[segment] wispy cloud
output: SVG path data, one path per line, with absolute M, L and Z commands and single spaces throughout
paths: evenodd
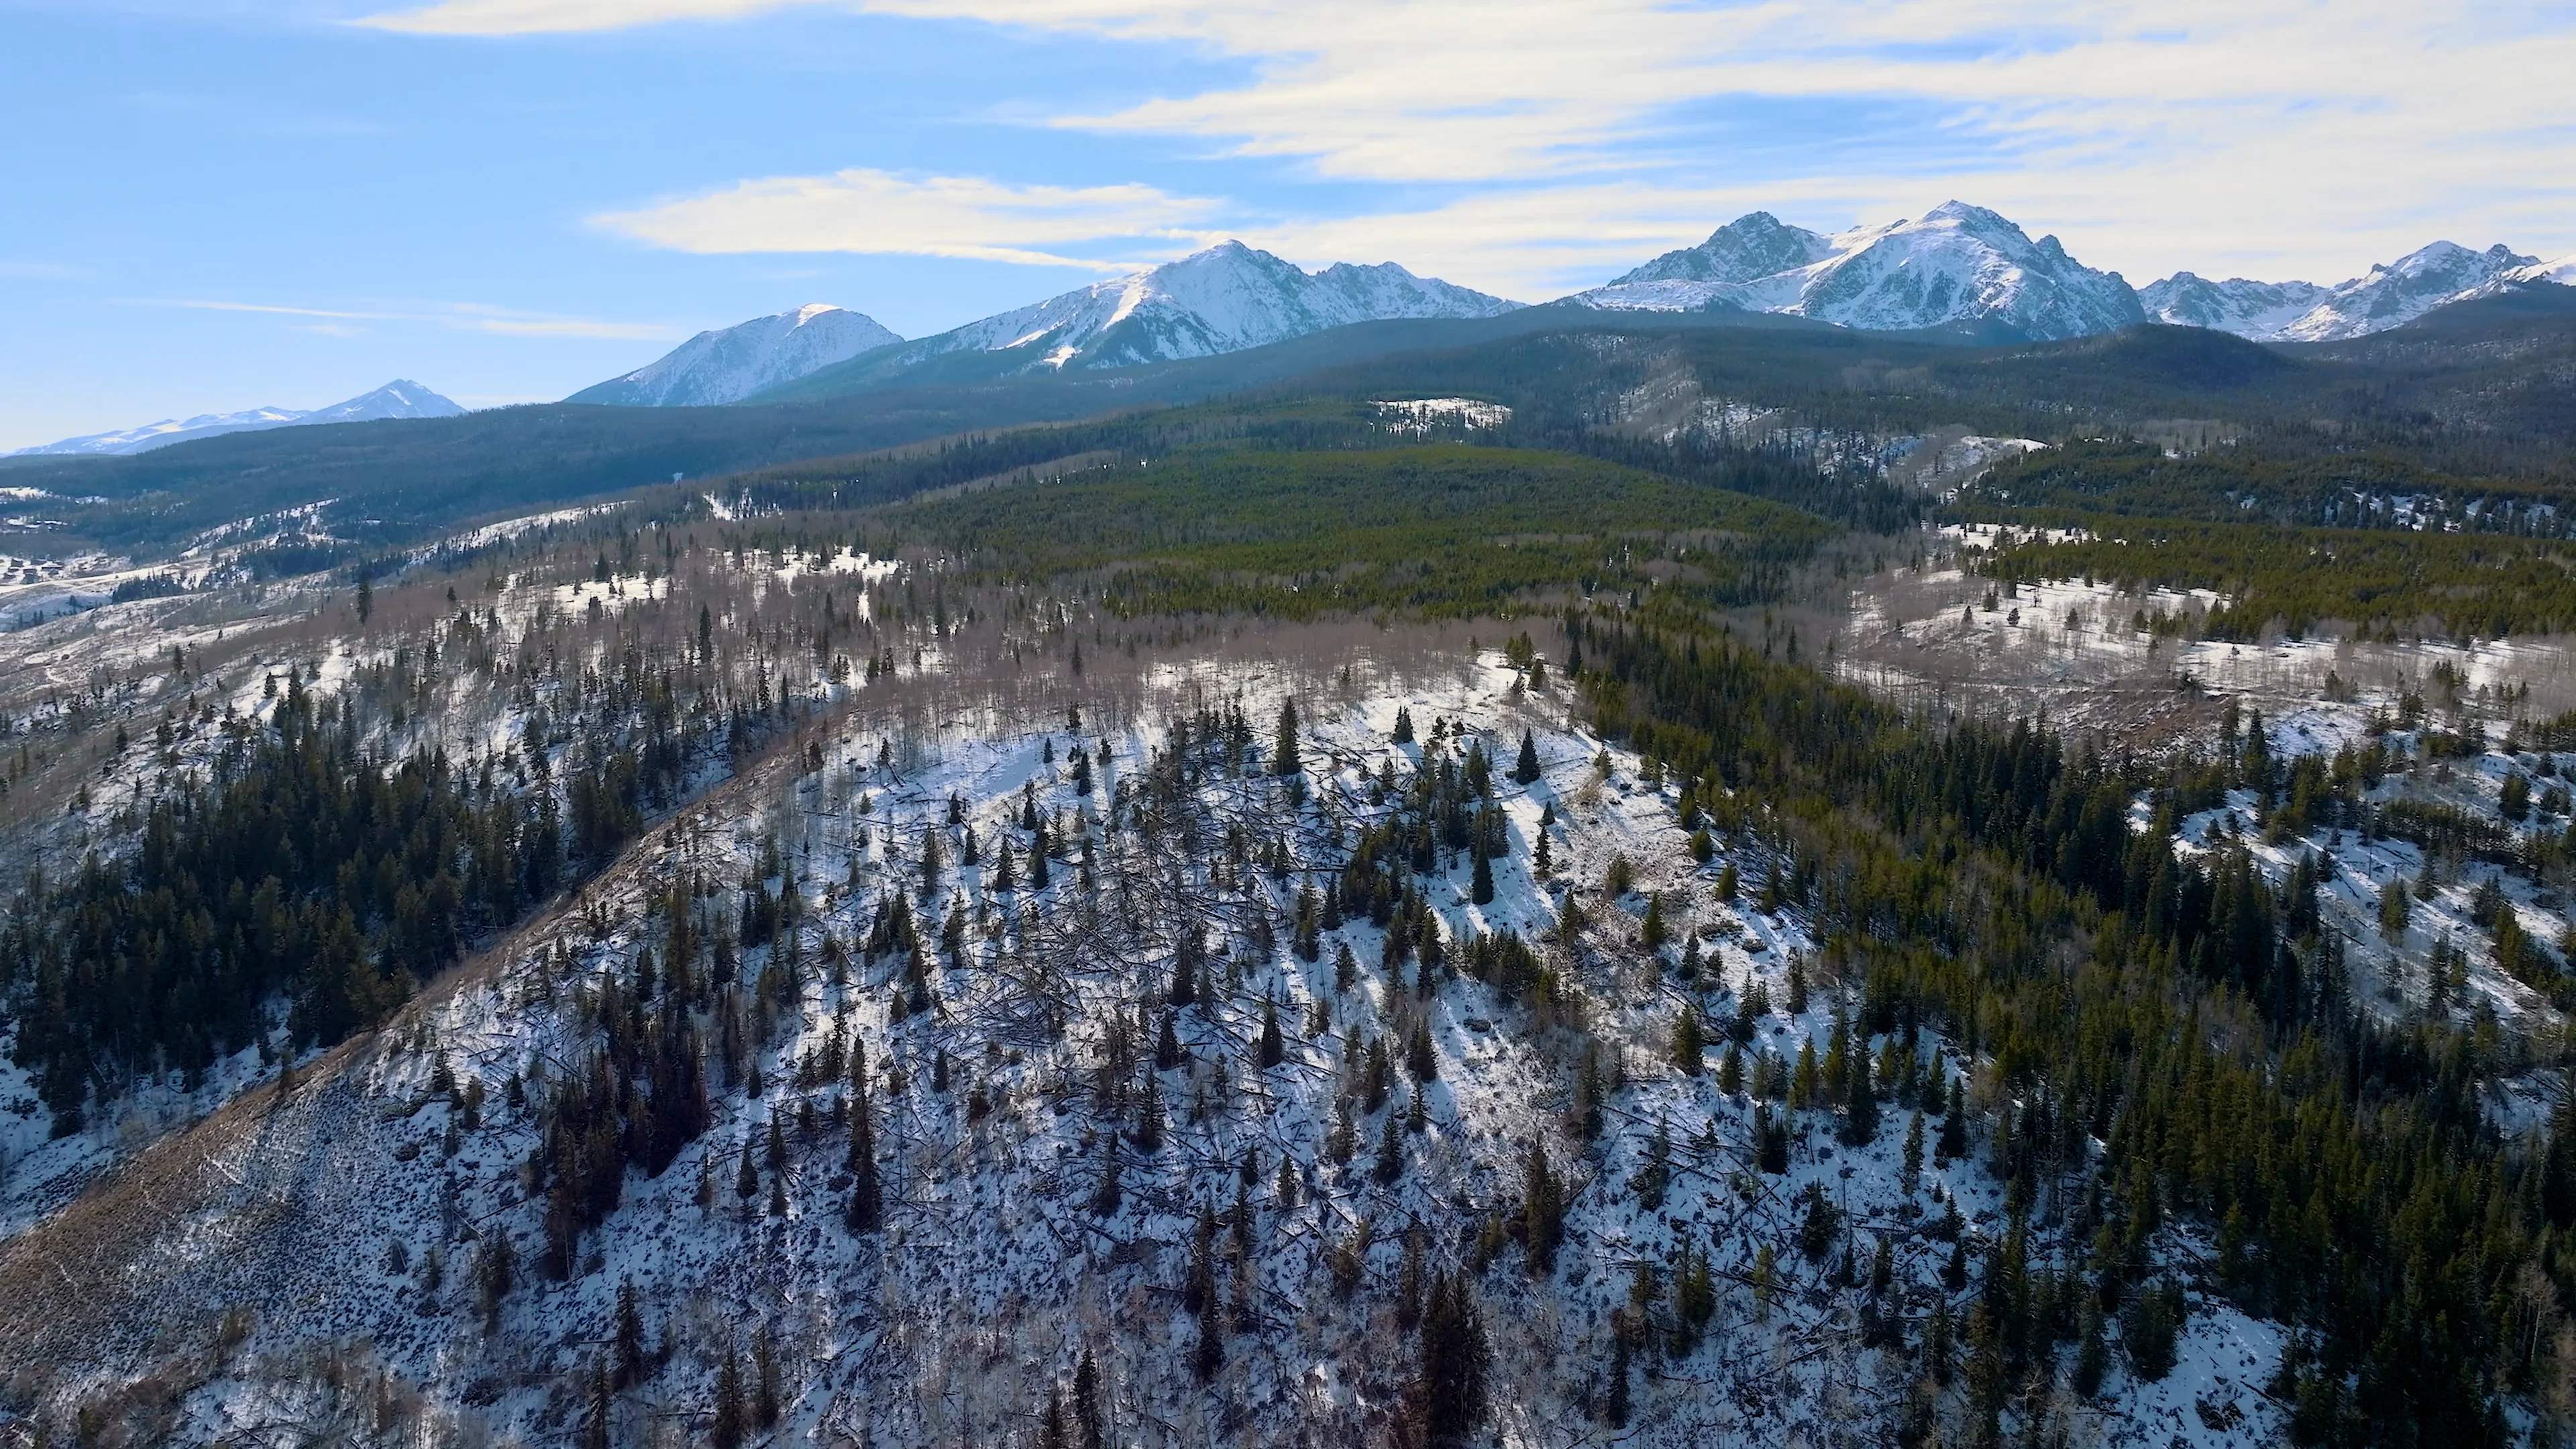
M 326 319 L 299 329 L 334 336 L 360 335 L 365 329 L 346 327 L 350 322 L 387 322 L 421 324 L 506 336 L 595 340 L 675 340 L 688 334 L 670 324 L 621 322 L 533 313 L 475 303 L 435 303 L 397 310 L 352 310 L 215 299 L 177 298 L 118 298 L 118 305 L 259 314 Z
M 850 169 L 826 176 L 764 178 L 592 219 L 599 227 L 659 246 L 698 253 L 829 252 L 927 255 L 1103 271 L 1119 271 L 1133 262 L 1064 250 L 1143 241 L 1159 254 L 1214 238 L 1203 226 L 1222 206 L 1213 199 L 1176 196 L 1142 184 L 1079 187 L 1014 185 L 978 177 L 905 175 L 870 169 Z
M 68 280 L 81 278 L 91 274 L 82 269 L 59 263 L 32 260 L 0 258 L 0 279 L 23 280 Z
M 2506 0 L 2469 10 L 2397 0 L 2172 0 L 2149 8 L 2124 0 L 1768 0 L 1705 4 L 1654 0 L 1136 0 L 825 0 L 839 8 L 1193 47 L 1240 77 L 1116 106 L 1035 108 L 1040 124 L 1089 132 L 1177 137 L 1221 155 L 1286 160 L 1318 179 L 1440 189 L 1467 200 L 1313 225 L 1306 235 L 1428 235 L 1436 219 L 1492 214 L 1543 232 L 1545 208 L 1628 197 L 1646 208 L 1730 194 L 1776 202 L 1823 190 L 1874 210 L 1913 209 L 1951 193 L 2031 213 L 2034 224 L 2105 239 L 2085 255 L 2137 270 L 2263 262 L 2327 274 L 2415 244 L 2438 218 L 2475 245 L 2509 234 L 2522 245 L 2576 245 L 2576 17 L 2560 0 Z M 766 180 L 604 220 L 634 236 L 693 250 L 882 250 L 1067 263 L 1067 231 L 1031 232 L 1020 213 L 973 203 L 905 215 L 880 171 Z M 369 18 L 382 28 L 492 36 L 738 19 L 810 0 L 446 0 Z M 1712 111 L 1768 107 L 1851 118 L 1845 138 L 1792 161 L 1763 154 L 1790 135 L 1749 137 L 1710 125 Z M 1509 259 L 1490 235 L 1448 241 L 1529 276 L 1584 249 L 1576 216 L 1562 247 L 1539 239 Z M 1208 228 L 1213 211 L 1169 221 L 1097 221 L 1155 232 Z M 1893 106 L 1905 120 L 1871 125 L 1870 112 Z

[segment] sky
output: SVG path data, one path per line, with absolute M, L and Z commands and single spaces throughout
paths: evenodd
M 818 301 L 852 307 L 916 337 L 1235 237 L 1306 265 L 1387 261 L 1518 300 L 1544 300 L 1603 280 L 1755 208 L 1822 231 L 1918 214 L 1952 197 L 1992 207 L 2139 285 L 2174 271 L 2337 282 L 2438 238 L 2558 258 L 2576 241 L 2576 6 L 2508 0 L 2472 7 L 2362 1 L 1877 0 L 1712 4 L 1630 0 L 81 0 L 0 1 L 0 450 L 199 412 L 324 405 L 405 376 L 474 407 L 552 399 L 644 364 L 695 332 Z

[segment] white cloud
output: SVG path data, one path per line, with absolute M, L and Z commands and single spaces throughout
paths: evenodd
M 1133 265 L 1129 261 L 1067 255 L 1045 248 L 1149 240 L 1158 254 L 1211 239 L 1201 226 L 1221 205 L 1214 200 L 1176 196 L 1139 184 L 1086 187 L 1020 186 L 974 177 L 905 175 L 854 168 L 828 176 L 763 178 L 637 210 L 597 216 L 593 224 L 656 245 L 698 253 L 835 252 L 924 255 L 1113 271 Z
M 1047 124 L 1095 132 L 1179 137 L 1232 156 L 1286 159 L 1322 178 L 1470 191 L 1471 199 L 1398 215 L 1312 223 L 1304 236 L 1418 238 L 1425 269 L 1437 251 L 1488 256 L 1497 275 L 1539 276 L 1592 251 L 1586 233 L 1632 225 L 1694 200 L 1847 202 L 1881 218 L 1958 194 L 2059 232 L 2084 259 L 2147 277 L 2183 265 L 2342 277 L 2439 234 L 2555 252 L 2576 241 L 2576 17 L 2560 0 L 2507 0 L 2471 9 L 2386 0 L 1834 0 L 1697 4 L 1655 0 L 1007 0 L 826 0 L 847 9 L 1183 45 L 1233 63 L 1244 78 L 1081 113 L 1058 109 Z M 697 250 L 877 249 L 850 242 L 875 230 L 896 250 L 1070 261 L 1047 247 L 1111 234 L 1032 233 L 1023 214 L 974 199 L 903 213 L 876 171 L 761 182 L 607 220 L 632 234 Z M 504 34 L 737 18 L 810 0 L 447 0 L 366 23 L 449 33 Z M 1503 233 L 1438 237 L 1436 220 L 1486 216 L 1533 238 L 1513 256 Z M 1212 212 L 1110 223 L 1153 235 L 1208 226 Z M 1631 206 L 1551 224 L 1545 211 L 1588 202 Z M 1745 133 L 1784 112 L 1775 135 Z
M 458 330 L 519 337 L 635 341 L 675 340 L 688 335 L 684 330 L 662 323 L 630 323 L 525 312 L 476 303 L 432 303 L 405 310 L 363 311 L 211 299 L 114 298 L 118 305 L 259 314 L 325 319 L 315 324 L 298 324 L 298 329 L 333 336 L 356 336 L 367 330 L 348 326 L 351 322 L 396 322 L 426 324 Z

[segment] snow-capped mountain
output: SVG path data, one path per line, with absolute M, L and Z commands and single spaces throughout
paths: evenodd
M 898 335 L 864 314 L 825 304 L 810 304 L 791 311 L 753 319 L 729 328 L 701 332 L 654 363 L 572 395 L 569 402 L 630 406 L 702 406 L 732 403 L 876 348 L 902 341 Z
M 1186 258 L 1097 284 L 920 340 L 900 358 L 908 364 L 956 352 L 1020 352 L 1030 368 L 1111 368 L 1233 352 L 1362 321 L 1431 318 L 1480 318 L 1515 310 L 1520 304 L 1412 273 L 1393 263 L 1367 266 L 1339 263 L 1311 273 L 1274 255 L 1230 241 Z
M 2032 241 L 2017 225 L 1993 211 L 1952 200 L 1916 219 L 1858 228 L 1831 237 L 1783 224 L 1767 213 L 1755 212 L 1721 228 L 1698 247 L 1670 253 L 1612 282 L 1566 299 L 1573 304 L 1605 310 L 1769 312 L 1803 316 L 1863 330 L 1901 330 L 1981 324 L 2039 340 L 2103 332 L 2146 320 L 2136 295 L 2119 274 L 2086 268 L 2069 256 L 2054 235 Z
M 2367 274 L 2328 288 L 2305 282 L 2267 283 L 2236 279 L 2214 283 L 2185 272 L 2149 285 L 2140 295 L 2149 312 L 2161 321 L 2214 328 L 2262 341 L 2331 341 L 2363 336 L 2405 324 L 2444 304 L 2487 294 L 2515 282 L 2549 279 L 2535 257 L 2517 255 L 2501 244 L 2480 252 L 2439 240 L 2390 264 L 2373 266 Z
M 2272 338 L 2329 299 L 2334 289 L 2302 281 L 2270 283 L 2241 278 L 2213 281 L 2184 270 L 2141 289 L 2139 299 L 2151 317 L 2162 322 L 2224 331 L 2251 338 Z
M 134 454 L 184 441 L 232 433 L 294 426 L 400 418 L 431 418 L 461 415 L 466 409 L 416 382 L 399 379 L 364 394 L 320 409 L 306 410 L 265 407 L 229 413 L 199 415 L 183 420 L 164 420 L 137 428 L 64 439 L 48 444 L 15 450 L 10 456 L 33 454 Z

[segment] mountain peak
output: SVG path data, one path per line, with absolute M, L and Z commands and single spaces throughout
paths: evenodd
M 201 414 L 182 420 L 167 419 L 141 427 L 64 439 L 50 444 L 16 450 L 7 456 L 34 454 L 79 454 L 128 455 L 200 438 L 281 427 L 393 419 L 450 417 L 464 414 L 464 408 L 411 379 L 396 379 L 364 394 L 322 408 L 303 410 L 263 407 L 229 413 Z
M 2402 325 L 2440 306 L 2490 292 L 2524 278 L 2537 261 L 2498 244 L 2482 252 L 2440 239 L 2390 262 L 2375 263 L 2362 275 L 2331 287 L 2300 281 L 2269 283 L 2237 278 L 2215 283 L 2185 271 L 2145 287 L 2140 296 L 2152 316 L 2169 323 L 2208 327 L 2263 341 L 2323 341 L 2348 339 Z
M 809 303 L 797 309 L 698 334 L 650 365 L 574 394 L 566 401 L 627 406 L 707 406 L 736 402 L 876 348 L 902 340 L 868 316 L 830 304 Z
M 1915 219 L 1863 227 L 1832 237 L 1781 223 L 1767 212 L 1754 212 L 1724 226 L 1700 246 L 1667 254 L 1571 301 L 1611 310 L 1704 311 L 1742 310 L 1802 315 L 1870 331 L 1992 325 L 2035 339 L 2082 335 L 2144 320 L 2135 295 L 2117 275 L 2082 267 L 2052 236 L 2034 244 L 2017 224 L 1991 210 L 1953 199 Z
M 903 368 L 956 352 L 1021 353 L 1032 368 L 1108 368 L 1223 354 L 1361 321 L 1498 315 L 1520 304 L 1414 274 L 1392 262 L 1369 265 L 1336 263 L 1312 272 L 1264 250 L 1230 239 L 1195 253 L 966 325 L 915 344 L 898 358 Z

